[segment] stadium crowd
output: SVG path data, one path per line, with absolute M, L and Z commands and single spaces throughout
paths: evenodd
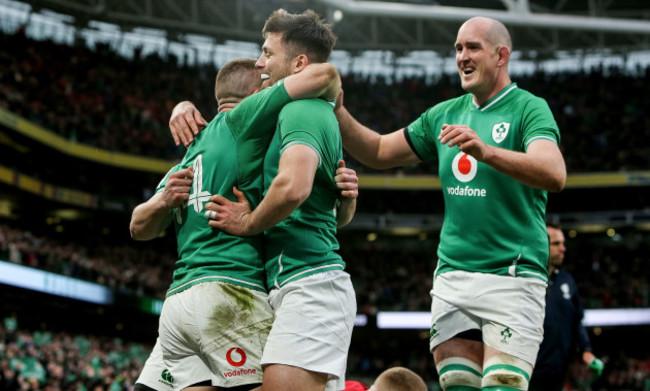
M 61 331 L 37 330 L 33 331 L 17 328 L 19 319 L 8 315 L 0 326 L 0 391 L 34 391 L 38 390 L 59 391 L 69 390 L 73 391 L 109 391 L 130 390 L 152 347 L 132 342 L 123 341 L 117 337 L 89 335 L 75 335 Z
M 129 60 L 120 56 L 105 45 L 98 45 L 94 51 L 84 47 L 76 47 L 45 41 L 30 40 L 21 32 L 14 35 L 0 35 L 0 106 L 69 140 L 114 151 L 159 158 L 179 158 L 181 152 L 173 145 L 168 128 L 169 115 L 174 105 L 181 99 L 192 99 L 208 115 L 217 114 L 212 93 L 216 71 L 207 67 L 186 68 L 175 65 L 174 61 L 166 61 L 156 56 Z
M 162 59 L 156 55 L 140 56 L 137 52 L 134 60 L 123 58 L 106 45 L 98 44 L 94 50 L 81 46 L 69 46 L 48 41 L 34 41 L 19 32 L 13 35 L 0 34 L 0 106 L 70 140 L 116 151 L 159 158 L 176 159 L 181 157 L 182 149 L 175 147 L 168 132 L 169 115 L 174 104 L 182 100 L 192 100 L 208 120 L 216 114 L 216 105 L 212 94 L 216 69 L 209 66 L 179 66 L 176 58 Z M 530 76 L 516 76 L 515 80 L 521 87 L 546 98 L 562 131 L 562 147 L 569 172 L 628 171 L 646 169 L 650 164 L 650 147 L 646 141 L 650 138 L 650 102 L 644 98 L 650 74 L 646 69 L 637 69 L 632 76 L 615 67 L 595 67 L 591 72 L 557 73 L 538 72 Z M 359 120 L 372 128 L 392 131 L 412 121 L 433 104 L 462 94 L 457 75 L 443 75 L 430 84 L 423 78 L 407 78 L 402 80 L 356 75 L 349 75 L 343 78 L 346 106 Z M 417 165 L 401 171 L 416 174 L 435 174 L 430 165 Z M 355 169 L 368 170 L 357 163 Z
M 150 344 L 127 340 L 120 336 L 112 335 L 77 334 L 64 331 L 43 329 L 31 330 L 18 327 L 19 319 L 13 315 L 5 316 L 0 325 L 0 391 L 131 391 L 141 369 L 153 346 Z M 384 369 L 395 366 L 406 366 L 422 376 L 431 391 L 439 391 L 436 374 L 431 362 L 430 354 L 424 349 L 418 348 L 427 345 L 422 342 L 411 346 L 391 346 L 379 337 L 371 340 L 366 348 L 352 348 L 348 362 L 348 378 L 370 383 Z M 565 386 L 564 391 L 650 391 L 650 357 L 631 357 L 620 351 L 617 356 L 610 359 L 603 377 L 595 382 L 591 379 L 591 373 L 577 360 L 570 366 L 570 379 Z
M 82 241 L 76 241 L 72 238 L 66 239 L 56 238 L 35 234 L 30 231 L 22 230 L 8 224 L 0 224 L 0 259 L 14 263 L 100 284 L 123 293 L 154 297 L 162 299 L 170 282 L 175 259 L 173 247 L 166 252 L 152 246 L 140 246 L 136 243 L 108 244 L 96 243 L 90 246 Z
M 173 241 L 162 239 L 152 244 L 125 242 L 120 244 L 82 241 L 67 240 L 35 234 L 28 230 L 18 228 L 5 222 L 0 224 L 0 260 L 6 261 L 101 284 L 124 293 L 148 296 L 162 299 L 169 285 L 175 257 Z M 342 254 L 348 260 L 347 269 L 353 278 L 360 312 L 371 315 L 379 311 L 428 311 L 430 304 L 430 282 L 435 264 L 435 249 L 437 245 L 431 238 L 424 241 L 414 240 L 405 244 L 398 241 L 368 242 L 349 239 L 343 236 L 341 240 Z M 586 308 L 650 307 L 650 270 L 646 267 L 647 259 L 643 257 L 650 251 L 650 240 L 638 232 L 628 232 L 611 239 L 603 235 L 584 235 L 570 243 L 571 262 L 565 268 L 575 276 Z

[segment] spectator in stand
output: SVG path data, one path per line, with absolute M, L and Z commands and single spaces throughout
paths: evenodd
M 199 93 L 214 72 L 214 66 L 179 67 L 174 56 L 162 59 L 154 55 L 143 58 L 137 51 L 134 60 L 125 59 L 106 45 L 98 44 L 94 50 L 81 46 L 67 46 L 48 41 L 38 41 L 27 38 L 22 30 L 13 35 L 0 34 L 0 106 L 69 140 L 122 152 L 175 159 L 183 153 L 165 138 L 168 112 L 179 99 L 191 99 L 208 119 L 216 114 L 208 97 Z M 650 101 L 643 99 L 649 74 L 645 68 L 638 69 L 631 75 L 614 67 L 601 66 L 586 72 L 580 71 L 549 74 L 541 72 L 520 77 L 520 85 L 537 95 L 549 97 L 549 104 L 561 129 L 573 129 L 563 140 L 563 148 L 575 152 L 566 156 L 568 172 L 638 170 L 650 167 L 650 145 L 644 141 L 650 138 L 650 126 L 643 114 L 650 111 Z M 344 78 L 345 92 L 350 111 L 359 113 L 359 120 L 374 129 L 394 129 L 414 119 L 429 106 L 431 89 L 441 101 L 459 95 L 461 88 L 454 75 L 444 74 L 429 78 L 412 78 L 396 79 L 349 74 Z M 398 172 L 428 174 L 435 173 L 435 165 L 420 165 L 400 168 Z M 137 85 L 129 82 L 135 78 L 139 81 Z M 602 125 L 594 131 L 595 123 Z

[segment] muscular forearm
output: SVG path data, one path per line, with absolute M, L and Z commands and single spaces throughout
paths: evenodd
M 354 119 L 345 107 L 336 110 L 336 116 L 338 121 L 344 148 L 356 159 L 365 165 L 374 168 L 384 168 L 376 155 L 378 155 L 381 136 L 377 133 L 364 126 Z
M 491 166 L 498 171 L 503 173 L 526 185 L 533 187 L 542 189 L 553 192 L 561 191 L 564 187 L 566 179 L 566 169 L 561 153 L 549 149 L 545 150 L 541 153 L 525 153 L 512 151 L 492 146 L 487 147 L 488 152 L 484 158 L 483 162 Z
M 318 157 L 314 150 L 304 145 L 297 144 L 287 148 L 282 155 L 278 167 L 278 173 L 273 180 L 265 196 L 258 206 L 254 209 L 245 225 L 247 234 L 252 235 L 265 231 L 286 218 L 306 200 L 311 193 L 315 174 L 318 164 Z
M 337 69 L 332 65 L 328 63 L 314 63 L 306 66 L 301 72 L 290 75 L 284 79 L 284 86 L 287 92 L 292 99 L 296 99 L 315 98 L 320 97 L 327 100 L 334 100 L 339 95 L 341 88 L 341 80 Z
M 354 157 L 365 165 L 377 169 L 383 169 L 410 164 L 420 163 L 420 161 L 416 154 L 413 152 L 407 142 L 402 129 L 393 132 L 385 135 L 381 135 L 358 122 L 347 110 L 345 107 L 340 107 L 335 111 L 341 134 L 344 148 Z
M 254 235 L 262 232 L 270 228 L 290 216 L 305 200 L 309 196 L 309 192 L 305 192 L 303 187 L 301 190 L 292 179 L 279 173 L 274 179 L 262 202 L 252 211 L 245 228 L 247 235 Z
M 146 202 L 137 206 L 133 212 L 130 227 L 131 237 L 136 240 L 149 240 L 156 237 L 170 224 L 172 216 L 171 210 L 165 207 L 158 197 L 154 196 L 153 198 Z

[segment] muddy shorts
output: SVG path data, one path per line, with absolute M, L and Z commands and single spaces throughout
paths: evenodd
M 213 374 L 212 384 L 221 387 L 233 387 L 241 385 L 261 383 L 263 376 L 260 360 L 273 320 L 273 314 L 265 293 L 234 285 L 217 281 L 212 281 L 198 284 L 165 299 L 161 313 L 159 327 L 159 340 L 162 348 L 164 363 L 173 374 L 183 374 L 187 365 L 186 358 L 190 356 L 197 356 L 204 362 Z

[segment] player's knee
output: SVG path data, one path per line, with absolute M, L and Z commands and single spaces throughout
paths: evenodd
M 439 374 L 439 382 L 443 391 L 450 391 L 457 389 L 472 390 L 480 391 L 481 387 L 481 369 L 480 365 L 468 359 L 460 357 L 451 357 L 441 361 L 436 367 Z
M 483 389 L 498 391 L 515 390 L 525 391 L 528 390 L 529 382 L 533 367 L 530 363 L 512 356 L 503 354 L 495 356 L 485 362 L 483 376 L 482 384 Z

